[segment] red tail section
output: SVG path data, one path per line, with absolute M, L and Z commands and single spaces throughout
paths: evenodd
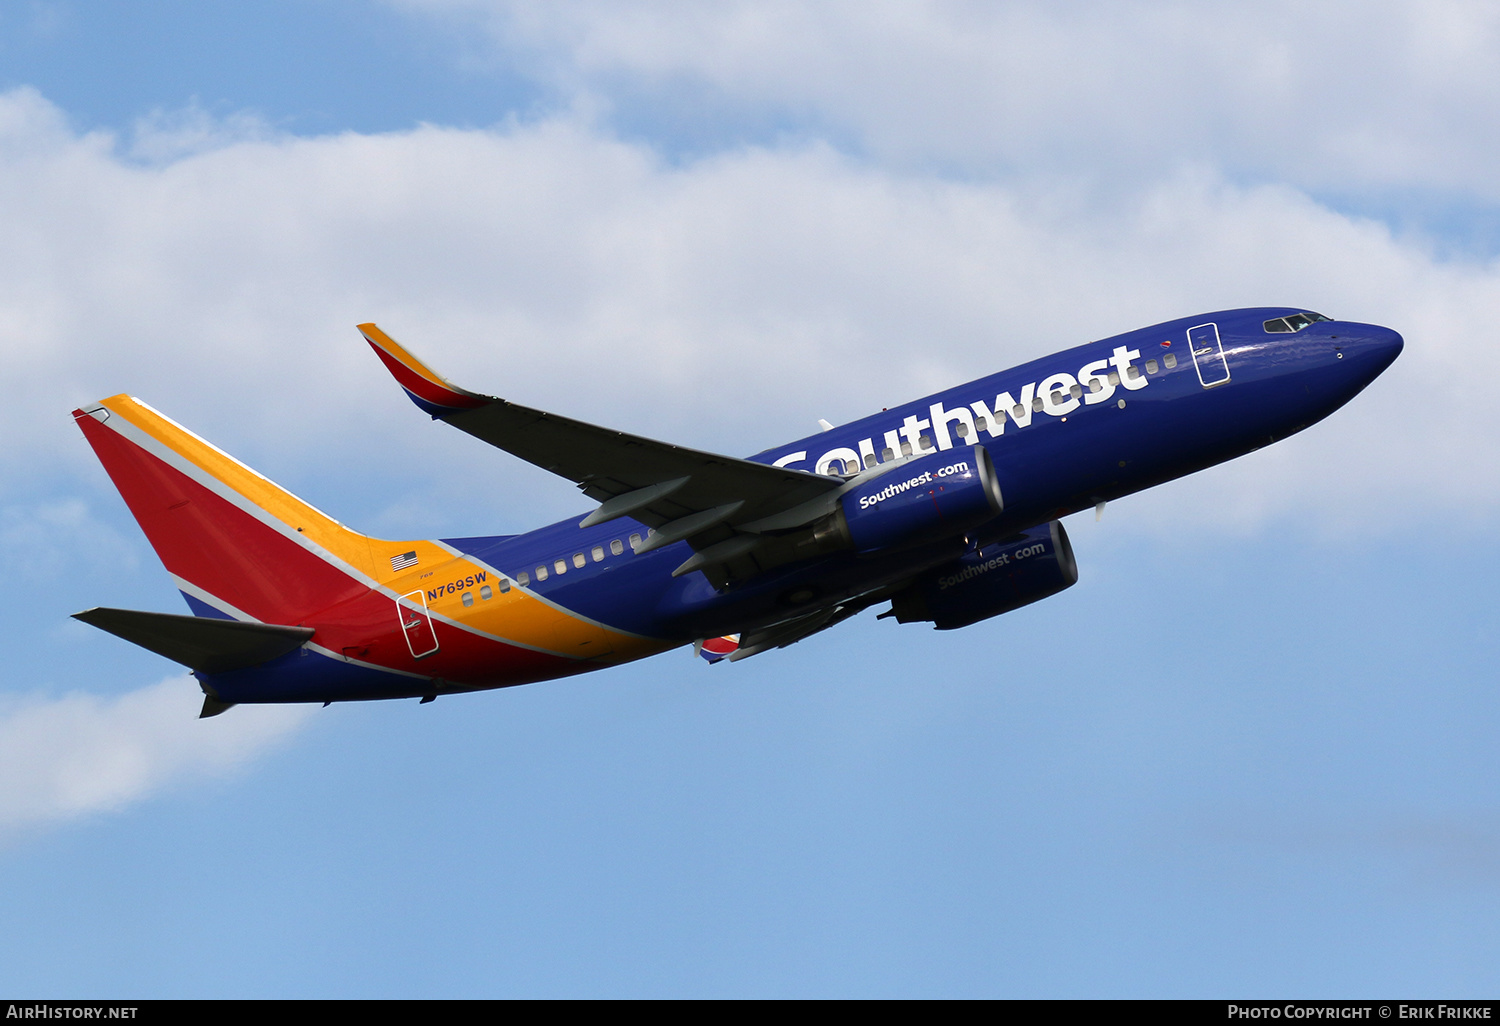
M 138 401 L 121 395 L 73 415 L 155 550 L 185 594 L 234 617 L 295 625 L 314 613 L 368 592 L 377 575 L 371 573 L 372 540 L 345 528 Z M 384 548 L 400 548 L 402 543 L 373 542 Z
M 635 656 L 662 649 L 660 641 L 609 631 L 515 585 L 498 570 L 437 541 L 392 541 L 369 537 L 350 530 L 138 400 L 122 395 L 74 412 L 75 419 L 177 585 L 197 614 L 317 630 L 306 648 L 357 665 L 481 686 L 541 679 L 593 667 L 601 655 Z M 452 581 L 486 581 L 478 596 L 442 584 Z

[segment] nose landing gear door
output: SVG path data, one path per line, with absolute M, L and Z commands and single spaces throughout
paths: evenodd
M 413 658 L 420 659 L 437 651 L 439 647 L 426 605 L 426 598 L 423 591 L 417 590 L 400 597 L 395 604 L 402 631 Z
M 1188 343 L 1199 379 L 1203 387 L 1208 388 L 1225 383 L 1231 378 L 1216 323 L 1206 323 L 1187 329 Z

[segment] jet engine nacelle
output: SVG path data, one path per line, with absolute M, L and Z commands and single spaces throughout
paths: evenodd
M 842 519 L 855 550 L 871 552 L 963 533 L 999 514 L 1004 506 L 991 458 L 984 447 L 976 446 L 940 453 L 883 474 L 845 494 L 841 500 Z
M 1077 566 L 1065 529 L 1057 520 L 1001 542 L 986 545 L 936 569 L 927 572 L 892 598 L 892 610 L 884 615 L 894 615 L 899 622 L 933 621 L 938 630 L 956 629 L 1010 611 L 1062 591 L 1077 582 Z

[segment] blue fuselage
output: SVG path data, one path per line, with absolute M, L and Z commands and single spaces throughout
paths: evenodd
M 968 533 L 872 555 L 840 552 L 782 566 L 720 592 L 699 572 L 673 578 L 670 572 L 692 553 L 685 541 L 642 554 L 594 561 L 587 554 L 648 530 L 629 519 L 579 529 L 577 517 L 519 536 L 446 539 L 449 544 L 513 577 L 563 560 L 568 571 L 529 584 L 536 593 L 581 616 L 622 631 L 681 642 L 749 629 L 889 585 L 957 558 L 971 548 L 1231 459 L 1300 431 L 1347 403 L 1395 359 L 1404 344 L 1399 333 L 1376 325 L 1324 320 L 1293 331 L 1268 331 L 1265 324 L 1297 312 L 1283 307 L 1218 312 L 1172 321 L 1076 347 L 763 452 L 752 461 L 844 476 L 906 458 L 918 461 L 977 443 L 990 452 L 1005 504 L 999 516 Z

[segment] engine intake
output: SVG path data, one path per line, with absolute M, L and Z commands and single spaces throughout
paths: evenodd
M 840 508 L 850 541 L 858 552 L 871 552 L 960 534 L 998 515 L 1004 506 L 990 454 L 982 445 L 936 454 L 876 478 L 842 496 Z

